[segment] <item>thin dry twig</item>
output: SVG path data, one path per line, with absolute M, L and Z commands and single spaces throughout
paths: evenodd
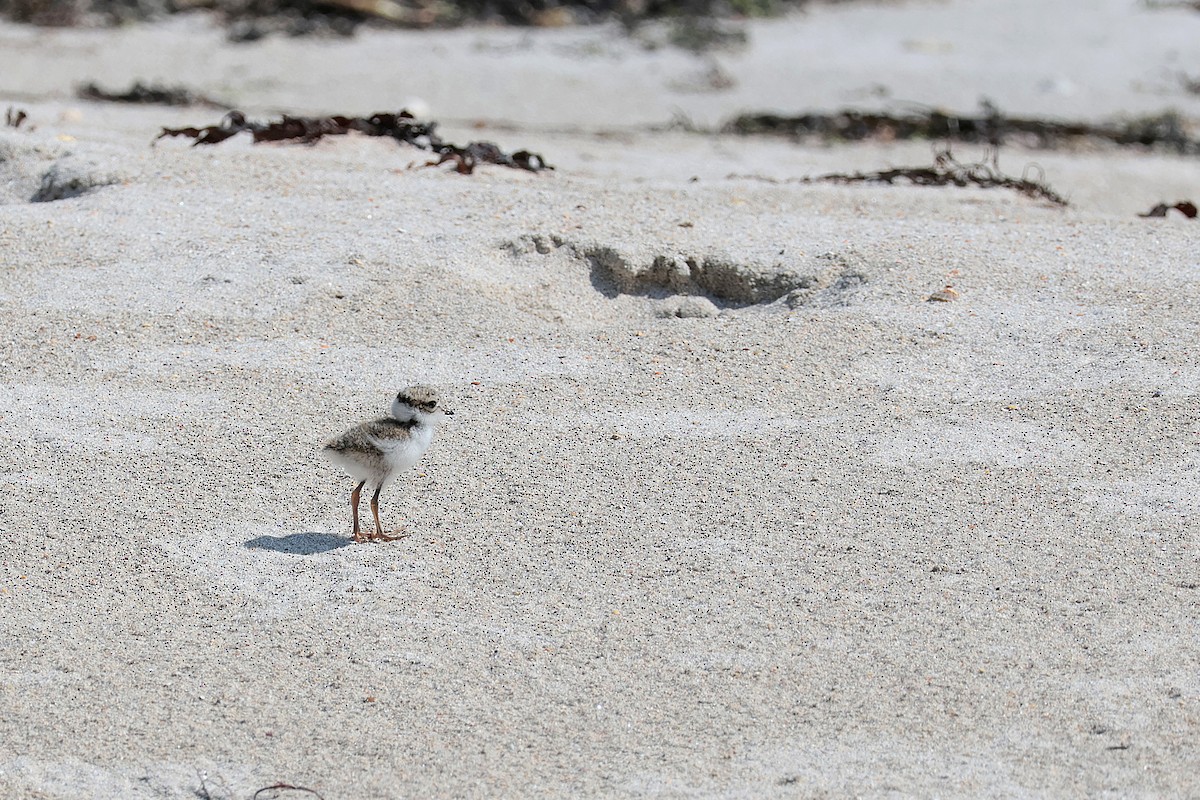
M 258 800 L 259 796 L 265 792 L 272 791 L 296 791 L 308 793 L 320 800 L 325 800 L 320 794 L 311 788 L 284 783 L 281 782 L 273 785 L 261 788 L 254 793 L 253 800 Z

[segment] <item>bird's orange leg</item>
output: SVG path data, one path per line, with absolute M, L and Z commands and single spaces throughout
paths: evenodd
M 353 538 L 355 542 L 361 542 L 365 540 L 361 535 L 359 523 L 359 512 L 360 492 L 366 482 L 365 480 L 357 485 L 352 492 L 351 497 L 351 502 L 353 518 Z
M 383 533 L 378 511 L 378 503 L 382 488 L 382 483 L 377 488 L 371 500 L 371 507 L 375 523 L 375 534 L 369 538 L 384 541 L 394 541 L 405 537 L 399 535 L 388 535 Z

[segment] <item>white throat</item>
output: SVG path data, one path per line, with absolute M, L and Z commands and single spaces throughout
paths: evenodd
M 424 415 L 416 409 L 395 399 L 391 405 L 391 416 L 397 420 L 403 422 L 415 420 L 419 423 Z

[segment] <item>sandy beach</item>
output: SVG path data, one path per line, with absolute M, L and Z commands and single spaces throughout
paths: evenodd
M 698 55 L 633 40 L 616 27 L 362 32 L 352 40 L 284 38 L 234 45 L 203 15 L 108 30 L 43 29 L 0 22 L 0 107 L 26 111 L 24 124 L 0 128 L 0 768 L 0 798 L 248 798 L 277 783 L 309 788 L 327 800 L 454 797 L 1200 797 L 1200 219 L 1138 217 L 1159 202 L 1200 201 L 1198 156 L 1109 145 L 1000 149 L 1006 174 L 1035 174 L 1071 201 L 1065 208 L 1002 189 L 799 182 L 806 176 L 932 163 L 930 141 L 803 142 L 715 133 L 737 113 L 933 106 L 974 114 L 984 98 L 1011 114 L 1097 121 L 1173 110 L 1195 126 L 1200 106 L 1179 75 L 1200 78 L 1200 12 L 1122 1 L 914 2 L 820 6 L 795 17 L 745 23 L 746 47 Z M 481 139 L 539 153 L 556 169 L 538 174 L 486 164 L 466 177 L 397 142 L 354 134 L 309 144 L 252 144 L 244 134 L 209 148 L 157 137 L 162 128 L 217 124 L 222 110 L 88 102 L 73 95 L 88 80 L 119 90 L 137 79 L 185 85 L 260 118 L 420 109 L 453 142 Z M 410 534 L 397 543 L 351 544 L 348 479 L 318 452 L 329 435 L 384 412 L 399 387 L 433 385 L 453 410 L 424 459 L 382 495 L 382 518 Z M 963 162 L 985 159 L 984 147 L 954 145 Z M 276 788 L 261 797 L 312 797 Z

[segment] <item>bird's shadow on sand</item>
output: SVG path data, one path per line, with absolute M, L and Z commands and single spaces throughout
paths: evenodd
M 261 549 L 288 554 L 303 555 L 312 555 L 331 551 L 351 544 L 352 540 L 347 537 L 315 532 L 304 532 L 278 536 L 261 536 L 245 541 L 244 546 L 249 549 Z

